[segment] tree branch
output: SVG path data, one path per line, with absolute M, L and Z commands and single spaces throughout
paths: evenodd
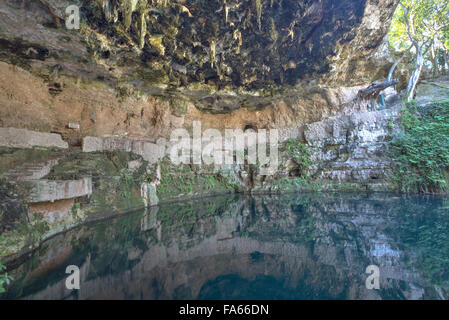
M 391 79 L 393 80 L 389 80 L 379 83 L 373 83 L 365 89 L 361 89 L 358 93 L 358 97 L 364 99 L 374 99 L 378 97 L 381 92 L 387 88 L 398 84 L 398 80 L 396 79 Z

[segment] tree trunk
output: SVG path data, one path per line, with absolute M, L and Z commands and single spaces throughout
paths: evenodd
M 393 86 L 398 84 L 398 80 L 394 79 L 392 79 L 379 83 L 373 83 L 369 86 L 367 88 L 359 90 L 358 95 L 359 98 L 366 99 L 376 99 L 382 91 L 389 87 Z
M 435 46 L 435 41 L 431 46 L 431 56 L 432 68 L 432 72 L 433 78 L 436 78 L 439 74 L 439 70 L 437 60 L 437 49 Z
M 439 60 L 442 61 L 441 70 L 441 74 L 444 75 L 449 75 L 449 51 L 448 49 L 442 41 L 438 38 L 436 38 L 439 50 L 439 56 L 443 59 Z
M 405 55 L 404 53 L 404 56 L 403 56 L 394 63 L 390 69 L 387 79 L 387 81 L 391 81 L 393 79 L 393 75 L 396 68 L 403 59 L 404 59 Z
M 445 75 L 449 75 L 449 54 L 448 49 L 447 51 L 444 47 L 443 49 L 444 59 L 444 64 L 443 68 L 444 72 Z
M 410 101 L 414 99 L 416 92 L 416 87 L 420 77 L 424 64 L 424 57 L 423 46 L 420 46 L 418 41 L 416 37 L 415 25 L 414 24 L 415 15 L 412 11 L 412 14 L 404 4 L 400 3 L 404 10 L 404 16 L 406 27 L 407 33 L 410 40 L 415 48 L 416 52 L 416 64 L 415 69 L 412 74 L 410 78 L 408 83 L 406 97 L 407 95 L 407 101 Z M 411 14 L 409 18 L 409 13 Z
M 420 78 L 424 63 L 424 56 L 422 50 L 422 48 L 418 46 L 415 46 L 417 52 L 416 61 L 416 66 L 409 80 L 407 88 L 407 101 L 410 101 L 414 99 L 416 94 L 416 87 Z
M 393 80 L 393 78 L 394 72 L 397 67 L 407 55 L 409 51 L 410 51 L 413 46 L 410 46 L 409 48 L 405 50 L 402 56 L 397 60 L 394 63 L 391 67 L 388 74 L 387 81 L 389 81 Z M 396 90 L 396 87 L 395 88 Z

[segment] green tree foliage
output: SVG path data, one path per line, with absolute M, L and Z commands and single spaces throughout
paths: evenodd
M 283 145 L 282 151 L 286 151 L 291 159 L 297 164 L 299 172 L 300 177 L 308 178 L 308 172 L 312 164 L 310 157 L 311 155 L 310 151 L 307 149 L 306 145 L 301 143 L 294 139 L 290 139 Z
M 446 0 L 402 0 L 396 11 L 390 28 L 389 37 L 389 44 L 395 54 L 401 56 L 410 55 L 410 59 L 404 60 L 409 62 L 411 71 L 411 78 L 407 89 L 409 97 L 409 101 L 413 99 L 414 92 L 423 67 L 429 67 L 435 76 L 448 73 L 449 65 L 449 2 Z
M 449 100 L 447 100 L 424 106 L 418 106 L 415 102 L 409 103 L 407 107 L 403 110 L 402 119 L 402 124 L 405 132 L 391 142 L 391 149 L 394 166 L 394 179 L 402 192 L 441 193 L 449 190 Z
M 449 41 L 446 37 L 448 32 L 447 27 L 449 27 L 449 3 L 444 0 L 402 0 L 394 15 L 389 34 L 389 41 L 391 46 L 396 50 L 404 50 L 411 46 L 411 41 L 407 33 L 406 22 L 404 16 L 405 10 L 409 10 L 408 16 L 410 27 L 414 37 L 421 43 L 425 43 L 430 41 L 437 37 L 443 38 L 446 43 Z
M 431 283 L 437 285 L 444 285 L 449 280 L 449 246 L 446 244 L 449 243 L 449 207 L 447 201 L 442 199 L 438 204 L 429 204 L 433 203 L 421 200 L 433 198 L 420 198 L 408 197 L 405 201 L 398 205 L 395 209 L 399 209 L 402 217 L 398 232 L 400 239 L 413 255 L 405 254 L 407 260 L 414 265 L 416 265 L 426 279 L 430 280 Z M 416 262 L 411 262 L 412 256 L 416 259 Z

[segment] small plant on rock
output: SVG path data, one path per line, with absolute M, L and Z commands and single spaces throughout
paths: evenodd
M 6 271 L 6 267 L 3 265 L 1 261 L 0 262 L 0 293 L 2 293 L 6 292 L 6 288 L 5 287 L 9 285 L 11 280 L 13 280 L 14 279 L 10 276 L 8 274 Z M 4 235 L 0 236 L 0 243 L 4 241 Z M 0 255 L 1 257 L 2 253 L 0 250 Z
M 310 168 L 312 163 L 310 158 L 311 154 L 306 145 L 294 139 L 290 139 L 284 144 L 283 151 L 287 152 L 288 156 L 298 165 L 299 175 L 300 177 L 307 178 L 308 176 L 308 171 Z

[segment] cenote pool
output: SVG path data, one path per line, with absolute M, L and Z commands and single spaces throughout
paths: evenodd
M 40 249 L 10 268 L 14 280 L 1 299 L 423 299 L 449 299 L 449 198 L 441 196 L 400 196 L 388 194 L 331 194 L 294 194 L 270 196 L 223 196 L 164 205 L 83 226 L 45 242 Z M 81 277 L 80 290 L 68 290 L 65 286 L 67 265 L 79 265 Z M 380 271 L 380 290 L 366 289 L 366 268 L 370 265 L 378 266 Z

